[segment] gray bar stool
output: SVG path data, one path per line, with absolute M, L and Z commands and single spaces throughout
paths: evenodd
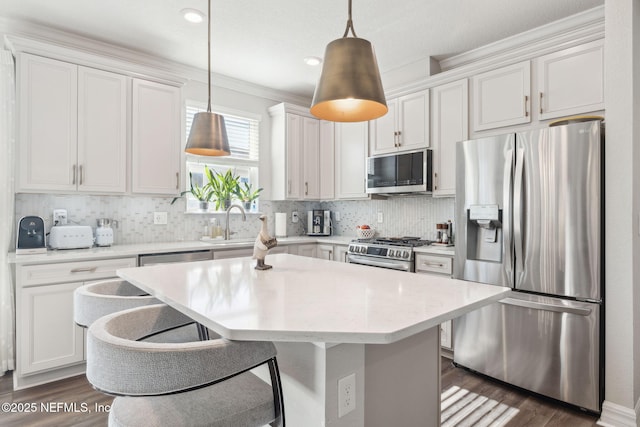
M 235 426 L 239 427 L 284 426 L 284 407 L 275 347 L 272 342 L 230 341 L 222 338 L 178 343 L 150 342 L 142 340 L 159 332 L 180 326 L 192 320 L 188 317 L 166 305 L 151 305 L 118 312 L 98 319 L 89 328 L 87 338 L 87 379 L 97 390 L 117 396 L 112 405 L 109 417 L 109 426 Z M 263 381 L 248 370 L 268 364 L 271 378 L 271 385 Z
M 81 286 L 74 291 L 74 320 L 78 325 L 87 328 L 100 317 L 120 311 L 143 306 L 161 304 L 161 301 L 146 293 L 126 280 L 116 279 L 109 279 L 104 281 L 94 282 Z M 202 340 L 209 339 L 210 335 L 208 330 L 192 320 L 188 323 L 178 328 L 164 331 L 158 336 L 148 337 L 151 341 L 158 339 L 165 341 L 174 340 L 178 342 L 195 337 Z

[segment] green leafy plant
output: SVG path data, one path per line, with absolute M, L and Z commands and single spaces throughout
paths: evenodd
M 219 172 L 214 172 L 208 169 L 205 169 L 205 174 L 208 180 L 208 184 L 212 191 L 213 196 L 215 196 L 216 210 L 220 210 L 221 207 L 228 208 L 234 195 L 237 194 L 239 186 L 239 177 L 233 174 L 231 169 L 227 170 L 224 174 Z
M 238 185 L 236 195 L 238 199 L 244 202 L 251 202 L 259 197 L 259 193 L 263 190 L 263 188 L 253 189 L 251 183 L 243 182 Z
M 189 175 L 190 181 L 190 189 L 185 191 L 181 192 L 180 196 L 175 197 L 170 204 L 174 204 L 176 200 L 182 197 L 186 194 L 191 193 L 198 201 L 203 202 L 210 202 L 214 194 L 208 182 L 202 186 L 193 183 L 193 175 L 190 171 Z M 208 169 L 205 165 L 205 174 L 207 173 Z

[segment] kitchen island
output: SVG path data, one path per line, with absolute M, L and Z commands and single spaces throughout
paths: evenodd
M 267 255 L 266 262 L 274 269 L 262 271 L 254 270 L 255 260 L 242 258 L 119 269 L 117 274 L 228 339 L 237 340 L 267 340 L 276 342 L 284 392 L 286 421 L 289 426 L 439 426 L 440 399 L 440 361 L 439 324 L 507 296 L 510 289 L 432 276 L 425 276 L 285 254 Z M 355 388 L 340 383 L 340 387 L 350 388 L 348 398 L 338 395 L 339 380 L 347 376 L 352 380 Z

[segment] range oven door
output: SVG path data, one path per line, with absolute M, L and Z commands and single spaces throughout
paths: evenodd
M 376 257 L 359 255 L 348 253 L 347 256 L 347 262 L 357 264 L 390 269 L 402 271 L 413 272 L 414 270 L 413 262 L 380 258 Z
M 584 302 L 512 292 L 510 296 L 498 302 L 466 314 L 454 320 L 454 363 L 528 390 L 596 412 L 601 411 L 602 393 L 602 373 L 600 369 L 600 304 Z

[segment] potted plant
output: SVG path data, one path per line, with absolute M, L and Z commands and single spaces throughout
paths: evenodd
M 259 188 L 255 190 L 253 189 L 251 183 L 243 182 L 239 184 L 238 183 L 236 195 L 239 200 L 243 202 L 244 206 L 247 210 L 251 208 L 251 203 L 259 197 L 259 193 L 263 190 L 263 188 Z
M 204 210 L 208 210 L 209 203 L 214 194 L 208 182 L 202 186 L 193 183 L 193 174 L 189 171 L 190 183 L 190 189 L 185 191 L 181 192 L 180 196 L 175 197 L 171 202 L 171 204 L 174 204 L 176 200 L 184 196 L 185 194 L 190 193 L 199 201 L 200 205 L 200 209 Z M 209 170 L 205 165 L 205 173 Z
M 231 169 L 227 170 L 224 174 L 219 172 L 213 172 L 208 169 L 204 169 L 208 180 L 208 184 L 212 191 L 212 195 L 216 197 L 216 211 L 223 207 L 225 211 L 231 205 L 232 197 L 238 193 L 239 177 L 234 175 Z

